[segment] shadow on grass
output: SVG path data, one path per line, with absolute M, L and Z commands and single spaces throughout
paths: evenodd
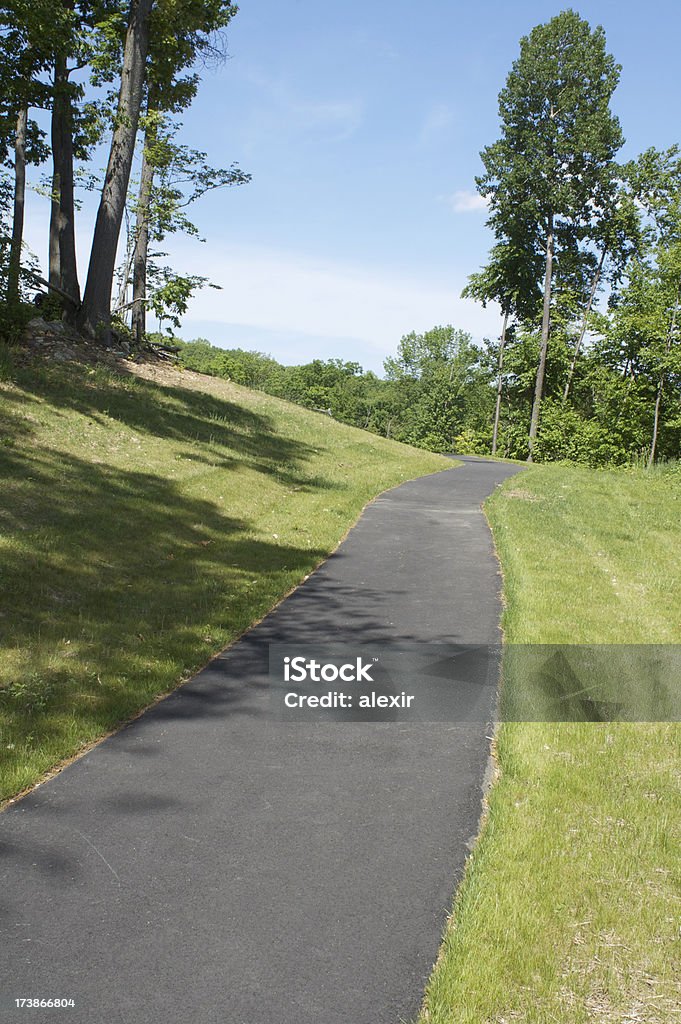
M 0 750 L 5 756 L 12 742 L 57 750 L 61 737 L 92 738 L 121 722 L 176 682 L 182 673 L 204 664 L 210 654 L 257 619 L 327 553 L 321 550 L 284 545 L 258 536 L 255 524 L 223 514 L 218 504 L 185 494 L 176 482 L 150 473 L 111 467 L 47 449 L 27 456 L 7 447 L 0 450 L 0 475 L 12 477 L 13 506 L 1 512 L 9 538 L 2 559 L 1 639 L 11 674 L 0 703 L 7 724 Z
M 134 376 L 101 368 L 94 369 L 74 364 L 68 367 L 32 368 L 16 375 L 19 385 L 28 389 L 32 394 L 13 391 L 4 395 L 10 402 L 23 405 L 33 403 L 35 394 L 45 398 L 54 407 L 72 410 L 102 425 L 113 419 L 138 432 L 183 444 L 181 457 L 227 468 L 237 461 L 253 470 L 274 476 L 283 482 L 305 489 L 316 489 L 333 486 L 323 478 L 306 476 L 303 464 L 322 449 L 277 433 L 275 419 L 213 395 L 180 387 L 159 385 Z M 15 429 L 25 434 L 30 432 L 30 421 L 14 419 L 15 427 L 11 428 L 9 418 L 5 418 L 5 431 Z

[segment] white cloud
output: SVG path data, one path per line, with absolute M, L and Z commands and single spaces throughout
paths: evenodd
M 301 253 L 209 243 L 201 248 L 202 262 L 212 281 L 223 286 L 221 291 L 206 289 L 194 297 L 182 333 L 190 337 L 193 322 L 244 326 L 252 331 L 272 332 L 273 337 L 291 336 L 307 340 L 308 359 L 318 356 L 319 341 L 339 342 L 337 356 L 344 356 L 342 343 L 350 341 L 365 349 L 367 364 L 394 352 L 400 337 L 412 330 L 423 331 L 435 325 L 451 323 L 481 339 L 483 335 L 497 332 L 497 312 L 458 298 L 465 281 L 451 281 L 451 285 L 366 267 L 319 260 Z M 179 265 L 191 265 L 189 252 L 177 257 Z
M 486 210 L 488 205 L 487 199 L 476 192 L 471 190 L 457 190 L 452 195 L 440 197 L 455 213 L 462 213 L 482 210 Z

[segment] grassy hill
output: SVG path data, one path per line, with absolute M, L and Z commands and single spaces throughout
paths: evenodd
M 8 371 L 0 387 L 0 544 L 2 657 L 0 661 L 0 800 L 34 783 L 42 773 L 116 726 L 190 674 L 262 616 L 334 548 L 371 497 L 407 479 L 452 466 L 450 461 L 339 424 L 327 417 L 218 379 L 173 369 L 121 363 L 118 368 L 67 363 Z

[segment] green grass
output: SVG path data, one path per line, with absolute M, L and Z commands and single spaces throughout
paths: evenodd
M 336 546 L 365 503 L 378 493 L 407 479 L 452 466 L 450 461 L 349 428 L 285 402 L 212 378 L 176 373 L 172 387 L 132 375 L 72 364 L 18 371 L 0 387 L 0 571 L 2 654 L 0 665 L 0 800 L 33 784 L 41 774 L 121 723 L 194 671 L 270 609 Z
M 681 725 L 669 723 L 506 723 L 497 731 L 496 754 L 499 775 L 489 796 L 486 820 L 458 894 L 438 962 L 429 983 L 420 1021 L 424 1024 L 668 1024 L 681 1020 Z M 534 467 L 507 482 L 486 506 L 503 568 L 507 606 L 504 618 L 506 640 L 513 643 L 679 643 L 681 639 L 681 476 L 672 472 L 594 471 L 556 465 Z
M 597 471 L 557 465 L 538 466 L 512 479 L 486 506 L 504 571 L 507 608 L 503 626 L 509 643 L 681 643 L 681 475 L 673 471 L 649 473 L 643 470 Z

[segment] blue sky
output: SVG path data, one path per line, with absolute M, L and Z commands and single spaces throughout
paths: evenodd
M 169 260 L 177 270 L 206 275 L 223 288 L 196 295 L 180 333 L 187 339 L 202 335 L 218 345 L 260 349 L 287 363 L 334 357 L 356 360 L 377 372 L 404 334 L 446 322 L 470 331 L 477 340 L 498 333 L 497 314 L 458 298 L 468 275 L 483 263 L 492 240 L 473 186 L 481 149 L 498 137 L 497 98 L 524 34 L 565 7 L 557 3 L 489 1 L 463 4 L 434 0 L 346 0 L 341 4 L 307 0 L 244 0 L 228 32 L 230 60 L 218 71 L 206 71 L 197 100 L 185 116 L 182 141 L 208 152 L 212 164 L 227 166 L 234 160 L 254 176 L 251 185 L 206 196 L 192 211 L 206 243 L 180 238 L 168 240 Z M 592 25 L 603 24 L 610 51 L 624 68 L 613 105 L 628 141 L 622 156 L 632 156 L 651 145 L 665 147 L 681 139 L 677 62 L 681 15 L 675 2 L 597 2 L 573 5 Z M 80 259 L 85 263 L 90 225 L 86 208 L 79 231 Z

